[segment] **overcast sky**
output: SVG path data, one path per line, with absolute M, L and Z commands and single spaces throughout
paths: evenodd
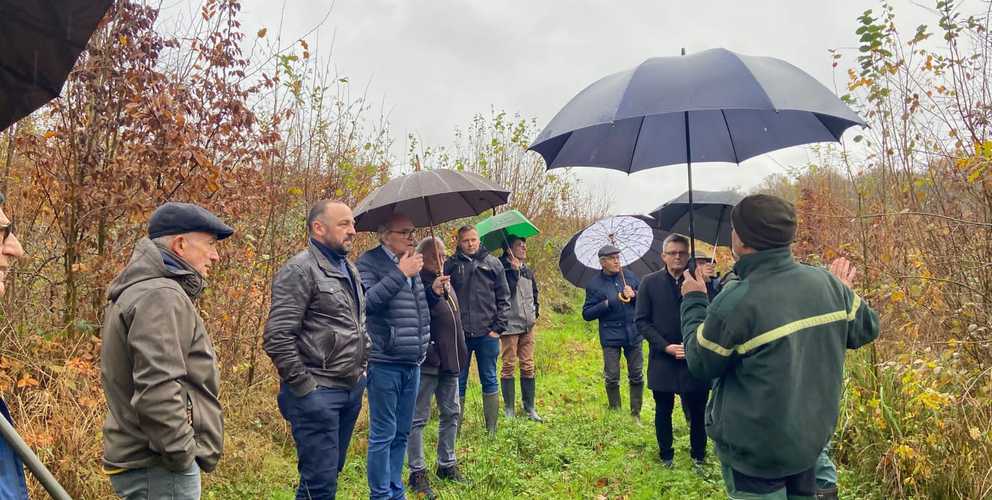
M 451 144 L 454 128 L 467 124 L 475 113 L 488 113 L 491 107 L 535 118 L 541 128 L 578 92 L 602 76 L 632 67 L 650 57 L 678 55 L 683 46 L 690 53 L 720 46 L 743 54 L 779 57 L 810 73 L 830 88 L 835 88 L 828 48 L 844 48 L 848 65 L 856 58 L 856 18 L 869 8 L 878 9 L 877 2 L 842 0 L 820 1 L 584 1 L 336 0 L 287 0 L 283 40 L 304 35 L 330 11 L 329 19 L 310 39 L 324 54 L 333 43 L 332 61 L 339 73 L 350 78 L 353 85 L 369 85 L 371 100 L 385 103 L 395 141 L 394 157 L 404 162 L 408 133 L 413 133 L 428 145 Z M 686 190 L 685 166 L 670 166 L 631 175 L 589 168 L 574 169 L 588 189 L 608 189 L 613 196 L 613 212 L 646 212 Z M 694 170 L 696 189 L 749 188 L 771 173 L 808 161 L 805 148 L 791 148 L 748 160 L 740 166 L 704 166 Z M 243 27 L 249 34 L 264 26 L 272 34 L 277 30 L 282 3 L 268 0 L 243 1 Z M 909 1 L 893 0 L 901 31 L 909 34 L 920 22 L 934 25 L 937 17 Z M 846 77 L 838 72 L 837 81 L 842 89 Z

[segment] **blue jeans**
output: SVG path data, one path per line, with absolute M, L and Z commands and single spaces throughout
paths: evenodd
M 408 438 L 411 428 L 419 384 L 420 370 L 419 366 L 394 363 L 370 362 L 368 368 L 368 392 L 370 425 L 368 442 L 367 471 L 371 500 L 392 500 L 405 498 L 402 480 L 403 468 Z
M 283 416 L 290 424 L 297 451 L 300 481 L 296 494 L 297 500 L 330 500 L 336 498 L 337 476 L 344 466 L 348 447 L 362 404 L 362 397 L 366 383 L 363 376 L 351 390 L 321 387 L 302 397 L 295 396 L 290 388 L 283 384 L 278 396 L 278 405 Z
M 4 439 L 0 437 L 0 499 L 27 499 L 28 495 L 22 461 L 10 445 Z M 7 408 L 1 397 L 0 399 L 0 417 L 5 419 L 12 424 Z
M 464 399 L 468 379 L 469 367 L 471 363 L 471 357 L 473 352 L 475 353 L 478 372 L 482 387 L 483 396 L 498 393 L 499 385 L 497 378 L 497 361 L 500 350 L 500 342 L 498 338 L 494 338 L 487 335 L 477 337 L 466 337 L 466 343 L 469 361 L 462 367 L 459 377 L 459 396 Z
M 187 470 L 180 472 L 174 472 L 159 466 L 127 470 L 110 476 L 111 483 L 116 494 L 121 498 L 127 500 L 199 500 L 201 496 L 201 485 L 200 470 L 195 461 Z

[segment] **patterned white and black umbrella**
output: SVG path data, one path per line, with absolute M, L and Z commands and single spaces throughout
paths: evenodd
M 590 279 L 601 271 L 598 254 L 599 249 L 606 245 L 613 245 L 620 250 L 620 264 L 639 277 L 661 269 L 663 265 L 660 256 L 664 239 L 669 233 L 655 227 L 652 217 L 640 215 L 619 215 L 597 221 L 573 236 L 562 250 L 559 261 L 559 268 L 566 280 L 580 288 L 584 288 Z

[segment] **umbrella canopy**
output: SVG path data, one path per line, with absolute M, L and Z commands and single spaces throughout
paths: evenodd
M 683 163 L 687 165 L 689 197 L 689 231 L 691 252 L 695 251 L 691 167 L 693 162 L 739 162 L 757 155 L 785 147 L 816 142 L 839 141 L 846 128 L 866 123 L 827 88 L 798 68 L 780 59 L 740 55 L 725 49 L 711 49 L 690 56 L 653 58 L 632 69 L 604 77 L 579 93 L 553 118 L 529 148 L 544 156 L 548 169 L 575 166 L 591 166 L 618 170 L 630 173 L 655 167 Z
M 695 238 L 716 246 L 729 246 L 731 235 L 731 212 L 733 208 L 743 197 L 734 191 L 695 191 L 693 208 L 694 216 L 694 228 Z M 689 193 L 687 192 L 674 199 L 662 205 L 650 213 L 654 220 L 657 227 L 668 232 L 685 234 L 689 234 Z
M 380 225 L 385 223 L 395 214 L 402 214 L 411 218 L 416 227 L 427 227 L 461 218 L 478 215 L 484 211 L 507 203 L 511 192 L 474 173 L 439 169 L 414 172 L 391 180 L 371 193 L 357 205 L 354 211 L 357 231 L 375 231 Z
M 559 260 L 559 268 L 566 280 L 578 287 L 584 288 L 590 279 L 601 271 L 598 254 L 600 247 L 609 244 L 621 249 L 620 258 L 621 265 L 640 277 L 663 268 L 660 255 L 664 238 L 669 234 L 653 226 L 655 222 L 650 217 L 639 215 L 621 215 L 600 220 L 572 236 L 562 251 Z
M 798 68 L 780 59 L 740 55 L 725 49 L 713 49 L 687 56 L 653 58 L 632 69 L 607 76 L 589 86 L 573 98 L 548 124 L 529 148 L 544 156 L 548 168 L 587 166 L 607 168 L 631 173 L 655 167 L 692 162 L 739 162 L 765 152 L 801 144 L 839 140 L 845 130 L 854 125 L 864 126 L 865 122 L 827 88 Z
M 66 79 L 93 32 L 111 4 L 113 0 L 62 0 L 58 2 L 35 0 L 0 0 L 0 131 L 59 96 Z
M 515 236 L 521 238 L 528 238 L 540 233 L 539 229 L 534 225 L 518 210 L 510 210 L 490 217 L 478 223 L 476 228 L 480 235 L 481 242 L 488 250 L 493 251 L 501 248 L 507 243 L 509 236 Z

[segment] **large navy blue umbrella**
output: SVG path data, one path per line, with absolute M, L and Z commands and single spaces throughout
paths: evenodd
M 632 69 L 607 76 L 589 86 L 573 98 L 548 124 L 529 148 L 544 156 L 548 168 L 587 166 L 613 169 L 631 173 L 655 167 L 684 163 L 688 165 L 690 201 L 692 189 L 691 164 L 695 162 L 739 162 L 773 150 L 808 143 L 838 141 L 845 130 L 854 125 L 865 125 L 864 121 L 828 89 L 802 70 L 780 59 L 740 55 L 725 49 L 711 49 L 688 56 L 652 58 Z M 694 236 L 692 214 L 690 209 L 690 236 Z
M 742 199 L 741 195 L 734 191 L 694 191 L 693 196 L 694 202 L 693 209 L 695 238 L 715 246 L 731 246 L 731 212 L 736 204 Z M 677 198 L 669 201 L 657 208 L 649 214 L 653 217 L 655 226 L 667 232 L 686 234 L 690 231 L 689 222 L 690 217 L 689 192 L 685 192 Z

